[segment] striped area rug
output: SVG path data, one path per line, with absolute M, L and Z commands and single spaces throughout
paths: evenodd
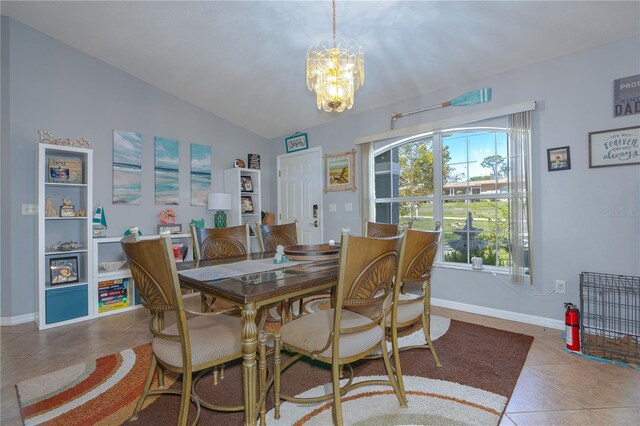
M 523 335 L 439 317 L 432 317 L 432 335 L 443 366 L 438 368 L 429 353 L 422 348 L 401 352 L 401 360 L 410 407 L 401 410 L 391 387 L 365 387 L 354 390 L 343 398 L 343 411 L 346 425 L 434 424 L 498 424 L 517 381 L 533 338 Z M 146 379 L 151 356 L 151 345 L 147 344 L 86 363 L 76 365 L 22 382 L 17 385 L 21 411 L 25 425 L 47 424 L 54 425 L 117 425 L 125 423 L 131 414 Z M 283 374 L 282 392 L 289 395 L 317 395 L 330 390 L 331 372 L 324 364 L 300 361 Z M 224 379 L 214 386 L 213 380 L 205 378 L 199 383 L 198 394 L 205 399 L 226 405 L 242 404 L 241 361 L 227 364 Z M 281 420 L 275 421 L 272 410 L 267 415 L 267 423 L 277 425 L 331 425 L 331 403 L 304 405 L 283 403 Z M 170 425 L 176 423 L 180 398 L 173 396 L 161 396 L 147 401 L 135 425 Z M 242 425 L 243 413 L 222 413 L 204 410 L 199 424 Z M 354 364 L 355 376 L 359 378 L 386 376 L 381 360 L 371 360 Z M 413 344 L 424 339 L 421 329 L 409 332 L 401 338 L 401 344 Z M 170 386 L 180 387 L 180 379 L 169 375 L 165 380 Z M 273 408 L 272 390 L 267 400 L 267 411 Z M 310 307 L 324 302 L 309 300 Z M 195 410 L 192 405 L 189 422 L 193 420 Z

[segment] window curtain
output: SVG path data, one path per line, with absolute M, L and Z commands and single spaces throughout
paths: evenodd
M 359 145 L 360 157 L 360 180 L 361 184 L 360 199 L 360 206 L 361 218 L 370 220 L 370 221 L 374 220 L 374 168 L 373 143 L 364 143 Z M 361 226 L 362 226 L 361 235 L 365 235 L 364 224 L 364 220 L 363 220 Z
M 509 140 L 509 146 L 511 154 L 509 180 L 512 196 L 510 200 L 511 240 L 510 244 L 512 261 L 510 270 L 511 280 L 513 284 L 523 284 L 527 275 L 533 285 L 532 227 L 531 188 L 532 183 L 531 174 L 531 115 L 530 111 L 508 114 Z

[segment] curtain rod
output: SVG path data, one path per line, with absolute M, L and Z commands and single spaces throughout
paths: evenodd
M 519 112 L 535 110 L 536 106 L 536 101 L 531 100 L 480 111 L 468 114 L 460 115 L 444 119 L 422 123 L 417 125 L 399 129 L 392 130 L 360 137 L 355 139 L 355 145 L 373 142 L 385 139 L 408 136 L 418 133 L 422 133 L 482 120 L 489 119 Z

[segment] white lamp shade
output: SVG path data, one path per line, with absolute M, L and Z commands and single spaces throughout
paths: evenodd
M 231 194 L 225 193 L 210 193 L 208 196 L 208 209 L 210 210 L 223 211 L 227 210 L 227 211 L 231 209 Z

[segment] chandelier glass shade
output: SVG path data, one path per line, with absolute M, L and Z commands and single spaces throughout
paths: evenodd
M 317 48 L 312 48 L 308 51 L 306 61 L 306 80 L 308 89 L 315 92 L 317 97 L 317 108 L 329 112 L 333 111 L 340 112 L 353 107 L 355 93 L 360 86 L 364 85 L 365 78 L 364 69 L 364 55 L 362 47 L 354 39 L 347 42 L 336 39 L 336 29 L 335 0 L 333 0 L 333 39 L 331 43 L 322 45 Z

